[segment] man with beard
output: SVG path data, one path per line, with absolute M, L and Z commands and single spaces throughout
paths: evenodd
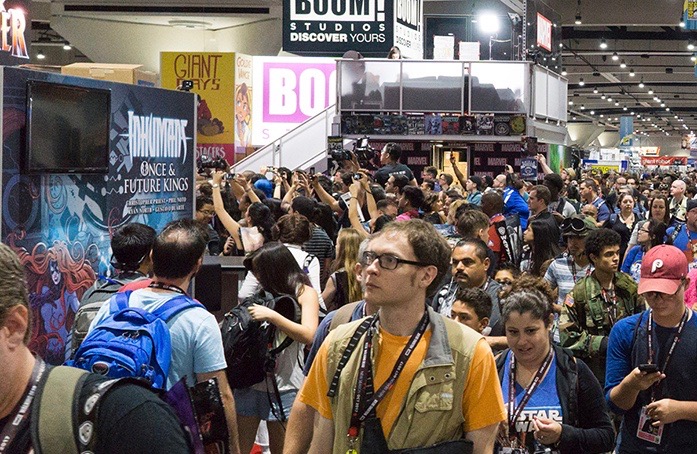
M 495 350 L 507 347 L 506 340 L 501 319 L 501 310 L 498 295 L 501 286 L 487 275 L 490 262 L 487 252 L 487 246 L 480 238 L 469 238 L 462 240 L 455 245 L 451 254 L 451 276 L 446 278 L 445 282 L 434 295 L 431 305 L 435 311 L 447 317 L 451 316 L 453 304 L 459 288 L 479 288 L 490 296 L 493 305 L 488 326 L 484 329 L 483 333 L 487 338 L 490 346 Z

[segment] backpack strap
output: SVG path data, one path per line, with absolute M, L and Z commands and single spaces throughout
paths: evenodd
M 674 244 L 681 231 L 681 230 L 685 224 L 683 223 L 679 223 L 674 229 L 673 233 L 671 235 L 671 242 Z M 689 234 L 688 236 L 688 241 L 689 239 Z
M 110 313 L 113 314 L 129 307 L 129 300 L 131 291 L 124 292 L 116 293 L 110 298 Z
M 205 308 L 202 304 L 185 295 L 179 295 L 173 298 L 172 298 L 154 311 L 151 313 L 155 316 L 166 322 L 181 311 L 195 307 Z
M 32 436 L 35 450 L 42 454 L 55 454 L 78 453 L 79 449 L 75 438 L 79 396 L 84 382 L 88 375 L 87 371 L 64 366 L 59 366 L 50 370 L 40 396 L 34 401 L 32 410 L 37 417 L 31 418 L 37 426 L 32 428 Z
M 330 323 L 329 330 L 330 332 L 338 326 L 350 322 L 352 316 L 355 309 L 361 302 L 361 301 L 351 303 L 347 304 L 339 308 L 334 315 Z
M 309 272 L 309 267 L 313 260 L 317 258 L 315 255 L 307 253 L 307 255 L 303 264 L 303 270 L 304 274 Z

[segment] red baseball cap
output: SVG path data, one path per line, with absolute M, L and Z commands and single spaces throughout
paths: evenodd
M 643 257 L 641 267 L 641 276 L 638 288 L 638 294 L 642 294 L 648 292 L 658 292 L 668 294 L 673 294 L 678 290 L 683 278 L 687 277 L 688 267 L 687 258 L 683 252 L 676 247 L 667 245 L 660 245 L 650 249 Z

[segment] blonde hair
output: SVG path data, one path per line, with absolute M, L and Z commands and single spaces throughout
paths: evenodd
M 362 299 L 362 289 L 356 277 L 355 266 L 358 261 L 359 250 L 362 239 L 357 230 L 350 228 L 345 228 L 340 231 L 337 239 L 337 255 L 332 264 L 332 272 L 342 269 L 346 271 L 348 282 L 348 302 L 358 301 Z

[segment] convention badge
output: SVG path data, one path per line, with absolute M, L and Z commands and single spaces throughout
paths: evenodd
M 656 444 L 660 444 L 664 426 L 663 423 L 657 427 L 652 425 L 653 420 L 647 413 L 647 407 L 643 406 L 641 410 L 637 432 L 637 438 Z
M 569 307 L 573 307 L 574 305 L 574 299 L 571 291 L 566 296 L 564 302 L 565 305 Z

